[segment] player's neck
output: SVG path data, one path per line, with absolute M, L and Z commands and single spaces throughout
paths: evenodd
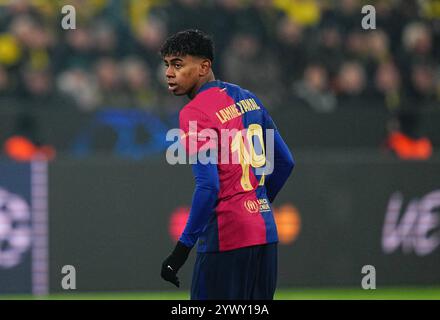
M 199 82 L 188 95 L 189 99 L 193 100 L 192 99 L 197 95 L 197 93 L 202 86 L 207 83 L 213 81 L 215 81 L 215 77 L 212 71 L 206 76 L 207 77 L 202 78 Z

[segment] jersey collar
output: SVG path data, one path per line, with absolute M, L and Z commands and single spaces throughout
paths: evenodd
M 215 87 L 225 87 L 221 84 L 223 83 L 219 80 L 212 80 L 214 81 L 210 81 L 201 86 L 197 92 L 197 94 L 198 94 L 208 89 Z

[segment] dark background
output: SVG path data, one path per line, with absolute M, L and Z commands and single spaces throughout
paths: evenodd
M 292 243 L 279 245 L 279 286 L 360 286 L 362 266 L 370 264 L 376 267 L 377 286 L 394 285 L 439 285 L 440 252 L 438 248 L 427 256 L 417 256 L 414 252 L 405 255 L 400 247 L 394 252 L 386 255 L 382 248 L 382 230 L 389 199 L 394 192 L 400 191 L 405 199 L 400 217 L 406 209 L 410 199 L 419 198 L 438 188 L 439 161 L 407 163 L 396 166 L 396 161 L 387 157 L 366 156 L 351 160 L 347 155 L 318 155 L 298 153 L 297 166 L 292 177 L 273 205 L 292 204 L 298 209 L 301 219 L 301 228 L 298 236 Z M 65 159 L 50 164 L 50 291 L 61 291 L 61 267 L 67 264 L 74 265 L 77 272 L 77 286 L 79 291 L 120 290 L 148 290 L 171 289 L 159 277 L 160 263 L 175 244 L 168 232 L 170 214 L 178 207 L 190 205 L 193 186 L 190 167 L 184 165 L 170 166 L 164 160 L 135 162 L 108 159 L 104 162 L 99 159 L 75 161 Z M 194 255 L 194 251 L 181 271 L 182 287 L 189 288 Z M 438 234 L 438 225 L 434 231 Z

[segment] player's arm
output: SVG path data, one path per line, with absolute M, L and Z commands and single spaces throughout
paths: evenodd
M 291 173 L 295 165 L 294 159 L 288 147 L 277 130 L 275 128 L 274 133 L 274 168 L 272 174 L 266 179 L 265 183 L 266 191 L 269 201 L 272 203 L 275 199 L 277 195 L 284 185 Z
M 173 283 L 179 288 L 179 282 L 177 273 L 186 261 L 191 250 L 197 241 L 199 236 L 207 224 L 210 217 L 214 211 L 216 205 L 219 188 L 219 181 L 217 168 L 217 164 L 207 164 L 195 163 L 192 167 L 196 185 L 192 200 L 192 204 L 190 214 L 184 230 L 171 255 L 163 262 L 161 274 L 162 278 Z
M 192 165 L 192 169 L 195 180 L 195 190 L 193 194 L 192 203 L 190 214 L 184 230 L 171 255 L 166 258 L 162 265 L 161 275 L 164 280 L 172 282 L 179 288 L 179 281 L 177 275 L 178 271 L 186 261 L 189 254 L 192 248 L 196 243 L 199 236 L 204 229 L 216 205 L 219 188 L 219 181 L 217 165 L 212 163 L 204 164 L 197 161 Z M 183 137 L 181 141 L 185 146 L 185 148 L 190 158 L 197 157 L 197 152 L 204 149 L 207 145 L 203 142 L 199 143 L 197 136 L 190 134 L 189 121 L 197 121 L 197 133 L 207 126 L 206 120 L 200 113 L 189 110 L 183 110 L 180 115 L 180 126 L 183 132 Z M 196 154 L 191 154 L 190 141 L 195 143 L 197 147 L 195 148 Z M 214 148 L 208 147 L 211 152 L 216 152 Z M 212 145 L 211 140 L 209 145 Z
M 195 190 L 193 194 L 192 203 L 190 214 L 184 230 L 179 240 L 181 243 L 190 248 L 194 246 L 199 236 L 207 224 L 210 217 L 214 211 L 217 201 L 219 189 L 219 181 L 217 165 L 215 164 L 202 164 L 198 162 L 198 163 L 191 165 L 195 180 Z
M 266 110 L 264 110 L 265 118 L 265 123 L 266 129 L 270 129 L 274 130 L 274 166 L 272 174 L 268 176 L 265 182 L 266 191 L 269 201 L 272 203 L 275 199 L 277 195 L 284 185 L 291 173 L 295 165 L 294 158 L 287 145 L 282 138 L 274 122 Z
M 218 173 L 217 164 L 206 161 L 200 162 L 199 159 L 208 154 L 215 156 L 217 153 L 217 142 L 216 138 L 205 136 L 206 129 L 212 126 L 208 117 L 199 111 L 192 109 L 186 109 L 181 111 L 180 120 L 180 126 L 186 137 L 182 143 L 184 143 L 187 153 L 192 161 L 192 169 L 195 181 L 195 189 L 193 194 L 191 210 L 187 223 L 179 241 L 189 248 L 194 246 L 199 236 L 204 229 L 215 207 L 220 184 Z M 197 136 L 189 135 L 191 129 L 189 123 L 191 121 L 197 121 L 196 126 Z M 190 146 L 191 142 L 197 147 L 193 151 Z M 192 122 L 192 129 L 194 129 L 194 122 Z M 210 160 L 217 160 L 213 156 Z

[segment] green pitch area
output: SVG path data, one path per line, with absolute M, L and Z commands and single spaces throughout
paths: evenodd
M 310 288 L 302 289 L 278 289 L 275 296 L 275 300 L 408 300 L 440 300 L 440 287 L 395 287 L 393 288 L 378 288 L 375 290 L 363 290 L 359 288 L 312 289 Z M 181 291 L 174 291 L 172 292 L 142 292 L 108 293 L 77 293 L 55 294 L 43 297 L 36 298 L 28 295 L 0 295 L 0 299 L 12 299 L 16 300 L 23 299 L 41 299 L 60 300 L 64 299 L 73 300 L 185 300 L 189 299 L 189 293 Z

